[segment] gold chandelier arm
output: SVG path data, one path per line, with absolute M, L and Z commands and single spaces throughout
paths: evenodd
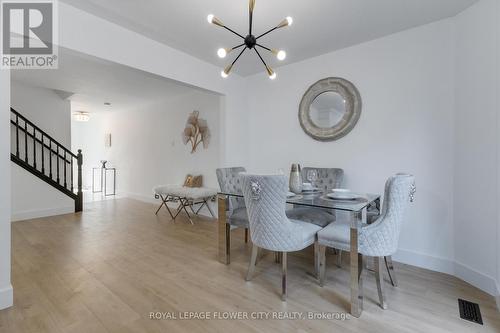
M 255 0 L 249 0 L 249 35 L 252 35 L 253 19 L 253 13 L 255 5 Z
M 264 36 L 277 29 L 283 28 L 284 27 L 289 26 L 293 23 L 293 19 L 289 16 L 288 16 L 276 26 L 275 27 L 256 37 L 256 39 L 258 39 Z

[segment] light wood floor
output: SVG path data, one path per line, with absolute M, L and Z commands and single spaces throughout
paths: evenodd
M 149 312 L 221 311 L 266 312 L 270 311 L 323 312 L 348 312 L 349 281 L 348 262 L 344 262 L 343 270 L 334 266 L 332 254 L 328 259 L 327 285 L 322 289 L 307 273 L 312 267 L 312 248 L 289 257 L 289 300 L 284 304 L 280 299 L 280 270 L 269 254 L 258 263 L 255 278 L 250 283 L 244 280 L 250 249 L 243 241 L 243 232 L 234 232 L 232 264 L 226 267 L 216 260 L 216 225 L 210 219 L 198 218 L 194 227 L 181 218 L 174 225 L 164 210 L 157 218 L 154 214 L 155 206 L 126 199 L 90 203 L 82 215 L 70 215 L 12 223 L 12 240 L 13 264 L 12 279 L 15 292 L 15 307 L 0 312 L 0 333 L 29 332 L 83 332 L 87 333 L 112 332 L 272 332 L 500 332 L 500 315 L 496 310 L 493 298 L 453 277 L 404 265 L 396 265 L 401 285 L 397 288 L 387 287 L 389 309 L 384 311 L 378 307 L 374 278 L 369 273 L 365 277 L 365 303 L 363 315 L 359 320 L 348 316 L 348 320 L 149 320 Z M 480 304 L 485 325 L 481 326 L 461 320 L 458 316 L 457 301 L 458 296 Z

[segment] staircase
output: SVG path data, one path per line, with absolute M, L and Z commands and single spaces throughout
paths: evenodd
M 45 132 L 15 110 L 11 107 L 11 161 L 71 198 L 75 201 L 75 212 L 81 212 L 83 209 L 82 174 L 83 157 L 80 149 L 76 155 L 62 145 Z M 77 175 L 77 185 L 75 194 L 74 179 L 75 172 Z

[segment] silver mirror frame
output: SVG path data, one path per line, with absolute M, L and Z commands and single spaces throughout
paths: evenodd
M 300 103 L 298 116 L 300 124 L 305 133 L 314 139 L 320 141 L 335 141 L 347 135 L 356 125 L 361 115 L 362 103 L 361 97 L 356 87 L 349 81 L 345 79 L 336 77 L 331 77 L 320 80 L 312 85 L 305 93 Z M 329 128 L 322 128 L 317 126 L 312 120 L 310 114 L 310 107 L 317 96 L 328 91 L 335 92 L 341 95 L 346 100 L 346 112 L 341 121 L 334 126 Z

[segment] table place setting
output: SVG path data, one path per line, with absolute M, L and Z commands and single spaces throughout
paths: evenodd
M 331 192 L 327 193 L 324 197 L 327 199 L 334 200 L 357 200 L 364 199 L 363 196 L 348 189 L 332 189 Z

